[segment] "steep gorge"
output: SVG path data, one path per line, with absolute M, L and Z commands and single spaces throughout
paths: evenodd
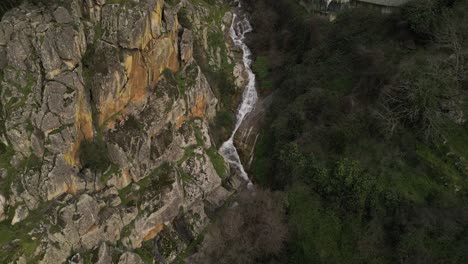
M 63 1 L 27 1 L 5 13 L 0 24 L 1 137 L 0 157 L 0 261 L 7 263 L 61 263 L 67 260 L 73 263 L 145 263 L 154 257 L 161 263 L 171 262 L 199 235 L 209 222 L 208 215 L 222 204 L 243 182 L 218 153 L 212 137 L 211 126 L 218 112 L 233 106 L 219 99 L 221 88 L 209 81 L 216 77 L 232 84 L 234 94 L 242 93 L 244 72 L 238 49 L 226 40 L 232 18 L 229 6 L 222 2 L 147 0 L 143 1 L 95 0 L 67 0 Z M 203 50 L 201 61 L 194 59 L 196 51 Z

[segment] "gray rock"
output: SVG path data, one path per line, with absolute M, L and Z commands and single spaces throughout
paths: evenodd
M 5 197 L 1 194 L 0 195 L 0 222 L 4 220 L 5 220 L 6 216 L 5 213 L 5 208 L 7 204 L 6 201 Z
M 98 221 L 99 205 L 97 201 L 93 198 L 86 194 L 82 194 L 76 206 L 76 211 L 74 216 L 75 220 L 77 217 L 78 219 L 73 221 L 75 226 L 77 226 L 80 235 L 82 235 L 89 231 L 90 228 Z
M 100 247 L 99 246 L 98 257 L 98 261 L 95 263 L 98 264 L 107 264 L 112 263 L 112 249 L 106 243 L 102 243 Z
M 176 15 L 173 10 L 167 9 L 165 9 L 164 15 L 164 19 L 166 23 L 166 31 L 171 32 L 178 29 L 177 26 L 178 26 L 176 23 Z
M 56 21 L 59 23 L 65 24 L 73 22 L 73 19 L 68 11 L 68 10 L 63 7 L 58 7 L 54 12 L 53 14 Z
M 36 251 L 42 258 L 41 263 L 64 263 L 73 253 L 99 249 L 99 263 L 111 263 L 113 245 L 122 242 L 129 250 L 137 248 L 146 240 L 159 236 L 177 237 L 175 230 L 170 227 L 173 220 L 183 211 L 193 215 L 192 224 L 197 234 L 208 222 L 203 206 L 206 201 L 219 206 L 227 192 L 219 191 L 220 181 L 204 149 L 212 147 L 208 123 L 216 114 L 217 101 L 206 78 L 193 58 L 193 41 L 203 39 L 201 31 L 207 33 L 204 19 L 211 13 L 208 8 L 186 2 L 194 24 L 194 31 L 186 30 L 180 36 L 175 9 L 170 10 L 163 0 L 146 0 L 134 1 L 130 4 L 110 4 L 103 0 L 68 0 L 66 5 L 49 9 L 26 4 L 12 12 L 8 12 L 0 23 L 0 69 L 3 73 L 1 103 L 10 106 L 5 116 L 6 135 L 1 141 L 10 143 L 15 152 L 11 164 L 19 167 L 25 158 L 35 153 L 42 165 L 21 173 L 11 187 L 9 206 L 19 205 L 16 211 L 18 220 L 45 201 L 55 208 L 47 211 L 38 228 L 34 229 L 41 237 L 41 245 Z M 92 138 L 98 126 L 106 143 L 110 158 L 117 168 L 109 175 L 82 168 L 79 158 L 80 142 Z M 184 93 L 161 72 L 166 68 L 179 73 L 187 80 Z M 129 251 L 121 255 L 120 263 L 142 263 L 141 257 Z M 199 146 L 195 151 L 196 159 L 182 160 L 188 147 Z M 177 166 L 161 174 L 156 171 L 166 161 Z M 179 174 L 182 170 L 189 174 L 191 183 L 184 182 Z M 0 222 L 5 213 L 5 204 L 0 197 Z M 185 245 L 178 239 L 177 252 Z M 72 259 L 82 261 L 82 253 Z M 137 188 L 121 190 L 131 184 Z M 86 51 L 92 56 L 83 57 Z M 133 125 L 128 121 L 133 116 Z
M 188 63 L 193 57 L 193 38 L 192 31 L 188 30 L 189 29 L 184 29 L 180 45 L 181 46 L 180 50 L 181 54 L 181 59 L 184 64 Z
M 64 155 L 58 155 L 55 159 L 55 163 L 53 168 L 47 175 L 45 180 L 41 184 L 42 194 L 46 200 L 51 200 L 68 191 L 70 186 L 72 182 L 71 178 L 75 173 L 72 167 L 66 163 Z
M 16 208 L 14 216 L 12 220 L 11 225 L 15 225 L 15 224 L 20 222 L 27 218 L 28 214 L 29 216 L 29 211 L 27 207 L 25 205 L 21 205 Z
M 118 264 L 144 264 L 144 262 L 141 258 L 140 256 L 135 253 L 131 252 L 125 252 L 120 256 Z
M 41 61 L 43 66 L 45 70 L 48 75 L 48 79 L 51 79 L 60 69 L 62 62 L 60 58 L 57 50 L 55 46 L 55 40 L 54 42 L 55 37 L 53 29 L 48 29 L 46 33 L 39 52 Z
M 68 238 L 66 238 L 62 233 L 58 233 L 53 236 L 49 236 L 50 242 L 46 245 L 45 249 L 45 253 L 42 259 L 39 263 L 42 264 L 58 263 L 62 263 L 66 261 L 67 257 L 70 255 L 72 247 L 67 242 Z

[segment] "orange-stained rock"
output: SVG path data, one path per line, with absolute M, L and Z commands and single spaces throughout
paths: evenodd
M 202 95 L 198 95 L 196 99 L 195 104 L 191 106 L 189 114 L 181 113 L 181 115 L 177 116 L 175 120 L 175 127 L 178 128 L 186 121 L 189 120 L 194 117 L 198 117 L 202 118 L 205 117 L 207 104 L 206 101 L 205 97 Z
M 152 239 L 159 233 L 164 229 L 164 224 L 158 224 L 155 228 L 151 230 L 145 235 L 144 240 L 145 241 Z
M 72 165 L 72 166 L 77 164 L 79 160 L 78 153 L 80 145 L 83 140 L 89 139 L 94 137 L 93 123 L 92 119 L 92 115 L 90 107 L 88 100 L 86 100 L 83 89 L 79 88 L 77 91 L 76 114 L 75 115 L 75 128 L 77 132 L 77 138 L 71 148 L 69 152 L 65 153 L 64 157 L 67 164 Z
M 203 95 L 198 95 L 196 99 L 196 103 L 195 104 L 191 109 L 191 113 L 192 117 L 204 117 L 205 113 L 206 105 L 205 99 Z
M 157 0 L 153 2 L 148 11 L 148 19 L 136 21 L 138 27 L 129 33 L 130 39 L 126 41 L 125 46 L 131 48 L 124 50 L 119 50 L 120 54 L 114 54 L 114 56 L 121 56 L 120 65 L 109 65 L 109 70 L 112 71 L 104 76 L 108 81 L 100 86 L 107 86 L 103 94 L 99 96 L 97 108 L 99 109 L 99 125 L 105 124 L 109 128 L 114 125 L 113 118 L 116 114 L 126 115 L 128 111 L 126 110 L 130 104 L 138 106 L 146 101 L 148 89 L 155 86 L 160 79 L 162 73 L 166 68 L 176 72 L 179 68 L 178 32 L 179 28 L 177 16 L 168 10 L 163 11 L 164 7 L 164 0 Z M 163 17 L 171 22 L 163 25 Z M 162 33 L 163 27 L 166 27 L 167 33 Z M 125 76 L 121 75 L 125 72 Z
M 125 54 L 122 63 L 128 81 L 123 85 L 119 81 L 114 85 L 117 87 L 122 87 L 118 93 L 104 99 L 104 101 L 99 102 L 100 115 L 99 116 L 99 124 L 103 124 L 111 119 L 115 114 L 127 114 L 126 108 L 129 104 L 138 105 L 145 101 L 147 94 L 149 88 L 155 86 L 160 79 L 162 73 L 165 69 L 169 69 L 177 72 L 179 65 L 178 59 L 177 36 L 175 32 L 159 39 L 154 39 L 150 41 L 143 51 L 133 51 Z M 121 80 L 117 71 L 113 74 L 115 77 L 114 81 Z M 114 124 L 110 122 L 106 127 L 110 127 Z

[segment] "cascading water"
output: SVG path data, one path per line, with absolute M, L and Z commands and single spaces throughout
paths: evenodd
M 242 101 L 237 111 L 236 120 L 236 124 L 231 136 L 227 141 L 223 143 L 219 150 L 220 154 L 224 157 L 227 162 L 237 169 L 240 173 L 241 177 L 247 181 L 250 187 L 252 184 L 241 162 L 237 150 L 234 145 L 234 138 L 237 131 L 247 115 L 253 110 L 258 98 L 255 86 L 255 75 L 251 68 L 252 62 L 251 58 L 252 53 L 245 43 L 245 35 L 253 30 L 249 20 L 245 17 L 242 19 L 238 19 L 236 15 L 234 15 L 230 30 L 230 36 L 236 46 L 242 49 L 243 53 L 243 62 L 248 78 L 248 82 L 246 87 L 243 92 Z

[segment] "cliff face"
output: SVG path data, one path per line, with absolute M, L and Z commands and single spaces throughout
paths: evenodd
M 193 45 L 207 46 L 205 57 L 213 68 L 221 67 L 217 61 L 226 60 L 226 53 L 208 48 L 211 35 L 223 35 L 222 15 L 216 5 L 186 1 L 168 4 L 161 0 L 130 1 L 66 0 L 56 4 L 25 4 L 6 13 L 0 24 L 0 78 L 1 84 L 0 147 L 0 232 L 1 262 L 39 263 L 60 263 L 68 259 L 77 263 L 90 260 L 100 264 L 119 259 L 119 263 L 141 263 L 147 250 L 161 262 L 172 261 L 201 231 L 209 220 L 204 208 L 217 208 L 231 194 L 221 184 L 229 173 L 228 168 L 212 144 L 208 124 L 215 117 L 218 102 L 204 73 L 193 57 Z M 177 13 L 190 13 L 191 29 L 181 27 Z

